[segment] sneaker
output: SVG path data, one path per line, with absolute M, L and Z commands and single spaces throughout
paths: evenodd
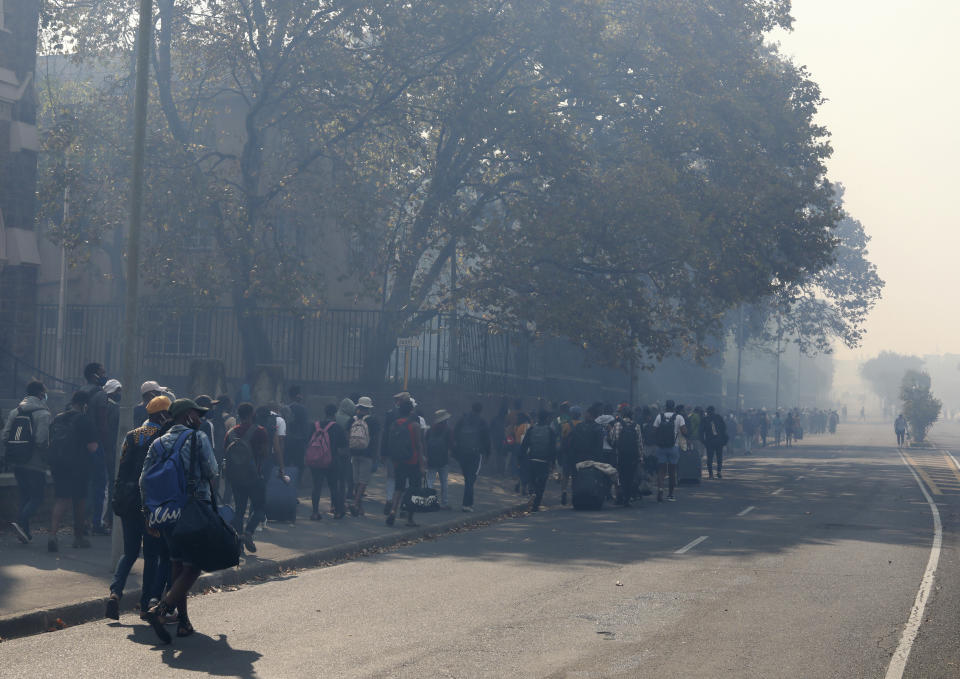
M 252 536 L 247 533 L 243 533 L 241 537 L 241 541 L 245 549 L 250 553 L 256 553 L 257 548 L 253 540 Z
M 310 519 L 310 520 L 314 521 L 318 521 L 322 520 L 322 516 L 318 513 L 315 512 L 311 514 Z
M 48 552 L 54 552 L 54 553 L 59 551 L 58 545 L 58 541 L 56 537 L 52 537 L 48 539 Z
M 389 526 L 393 526 L 395 522 L 396 517 L 394 513 L 389 513 L 385 521 L 386 525 Z
M 385 502 L 384 507 L 383 513 L 384 515 L 385 516 L 389 515 L 392 509 L 392 502 Z
M 671 494 L 667 496 L 667 501 L 671 502 L 675 502 L 676 501 L 676 497 L 673 495 Z
M 663 502 L 663 494 L 662 490 L 658 490 L 657 495 L 657 502 Z
M 561 505 L 566 505 L 567 503 L 568 498 L 567 493 L 566 491 L 563 491 L 561 495 Z
M 115 594 L 111 594 L 106 603 L 105 617 L 112 620 L 119 620 L 119 599 Z
M 85 537 L 75 537 L 73 541 L 72 548 L 82 548 L 84 549 L 92 547 L 90 541 Z
M 463 512 L 471 513 L 475 511 L 474 510 L 472 506 L 464 506 L 462 509 Z
M 15 533 L 17 538 L 21 543 L 26 544 L 31 540 L 30 536 L 15 522 L 11 522 L 10 525 Z

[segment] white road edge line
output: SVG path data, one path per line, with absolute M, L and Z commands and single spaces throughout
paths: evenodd
M 754 506 L 749 506 L 737 514 L 738 518 L 746 515 L 752 511 L 757 507 Z
M 898 451 L 902 461 L 917 483 L 931 510 L 934 527 L 934 536 L 929 559 L 909 618 L 905 626 L 899 643 L 892 657 L 884 679 L 902 679 L 911 650 L 923 619 L 925 607 L 933 586 L 935 572 L 938 565 L 942 544 L 942 524 L 938 508 L 917 474 L 907 461 L 902 452 Z
M 675 554 L 684 554 L 709 538 L 705 535 L 697 538 L 692 541 L 683 547 L 675 551 Z
M 779 495 L 782 491 L 783 493 L 784 488 L 780 487 L 782 488 L 780 488 L 776 490 L 771 493 L 773 495 Z

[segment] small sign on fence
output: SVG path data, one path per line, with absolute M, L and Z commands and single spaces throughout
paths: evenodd
M 397 348 L 420 348 L 420 337 L 401 337 L 397 339 Z

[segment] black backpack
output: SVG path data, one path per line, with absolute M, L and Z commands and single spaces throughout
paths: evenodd
M 448 444 L 449 438 L 448 430 L 444 427 L 443 431 L 438 432 L 434 430 L 428 431 L 426 448 L 427 456 L 427 463 L 429 468 L 439 468 L 447 465 L 449 461 L 449 448 Z
M 49 431 L 49 463 L 71 462 L 72 453 L 71 446 L 74 446 L 74 420 L 80 414 L 72 409 L 57 415 L 51 423 Z
M 626 459 L 635 459 L 639 456 L 640 448 L 640 436 L 638 430 L 638 426 L 634 423 L 622 422 L 619 435 L 617 441 L 617 450 L 620 457 Z
M 456 430 L 455 437 L 455 445 L 458 455 L 471 454 L 480 454 L 482 450 L 480 443 L 480 431 L 478 419 L 468 416 L 460 422 Z
M 529 438 L 529 448 L 528 455 L 529 459 L 549 460 L 552 454 L 550 442 L 551 436 L 551 428 L 547 425 L 536 425 L 530 429 L 527 435 Z
M 5 456 L 8 464 L 13 465 L 27 464 L 35 451 L 35 437 L 31 413 L 26 413 L 18 407 L 9 429 L 5 443 Z
M 659 424 L 656 428 L 655 434 L 657 445 L 662 448 L 672 448 L 676 443 L 676 436 L 675 425 L 676 413 L 668 417 L 665 415 L 661 415 Z
M 258 425 L 252 423 L 242 435 L 238 435 L 233 429 L 227 436 L 225 452 L 224 456 L 226 477 L 231 484 L 248 485 L 256 481 L 259 477 L 252 440 Z
M 413 455 L 413 446 L 411 438 L 410 425 L 415 421 L 411 418 L 401 418 L 396 420 L 391 424 L 389 432 L 389 444 L 390 457 L 393 462 L 399 464 L 409 463 Z

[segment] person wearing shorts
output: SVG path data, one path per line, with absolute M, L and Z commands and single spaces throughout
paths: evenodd
M 669 472 L 668 501 L 676 501 L 674 491 L 676 484 L 680 452 L 676 442 L 679 435 L 686 435 L 686 423 L 682 415 L 677 412 L 674 401 L 667 399 L 663 412 L 658 414 L 653 424 L 653 428 L 656 433 L 657 444 L 656 453 L 658 464 L 658 490 L 657 501 L 663 501 L 663 482 Z M 661 423 L 665 427 L 673 429 L 665 438 L 673 442 L 669 445 L 664 445 L 661 435 Z
M 371 397 L 363 396 L 358 399 L 351 429 L 352 430 L 355 422 L 362 422 L 366 424 L 368 442 L 365 448 L 354 448 L 351 442 L 350 457 L 353 477 L 354 493 L 350 510 L 351 515 L 356 517 L 364 514 L 362 500 L 366 489 L 372 478 L 374 463 L 374 455 L 379 445 L 379 424 L 372 415 L 373 403 Z

